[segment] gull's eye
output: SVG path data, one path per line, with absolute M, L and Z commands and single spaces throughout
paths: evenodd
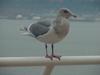
M 66 10 L 63 10 L 65 14 L 66 13 L 70 13 Z

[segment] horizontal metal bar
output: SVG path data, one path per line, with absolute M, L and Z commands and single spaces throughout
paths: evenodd
M 0 57 L 0 67 L 16 66 L 39 66 L 54 65 L 87 65 L 96 64 L 100 64 L 100 56 L 63 56 L 62 55 L 61 60 L 55 59 L 55 58 L 52 60 L 48 59 L 50 58 L 40 57 Z

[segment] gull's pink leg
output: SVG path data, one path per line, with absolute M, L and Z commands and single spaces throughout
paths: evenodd
M 52 55 L 51 56 L 58 59 L 59 61 L 61 57 L 62 56 L 55 55 L 54 52 L 54 48 L 53 44 L 51 45 L 52 49 Z
M 47 44 L 45 44 L 46 54 L 46 56 L 44 57 L 49 58 L 52 60 L 53 60 L 53 57 L 49 55 L 48 54 L 47 48 Z

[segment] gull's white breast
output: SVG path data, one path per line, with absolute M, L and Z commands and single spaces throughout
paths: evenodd
M 42 42 L 51 44 L 52 43 L 56 43 L 60 41 L 66 36 L 69 31 L 69 23 L 67 22 L 65 23 L 64 21 L 63 24 L 64 25 L 58 26 L 58 31 L 60 32 L 56 32 L 54 28 L 53 27 L 48 31 L 49 32 L 43 35 L 38 36 L 37 39 L 38 40 Z

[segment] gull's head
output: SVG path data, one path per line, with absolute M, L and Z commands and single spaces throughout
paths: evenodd
M 72 13 L 68 8 L 61 8 L 59 11 L 59 15 L 63 17 L 68 19 L 68 18 L 72 16 L 73 17 L 78 17 Z

